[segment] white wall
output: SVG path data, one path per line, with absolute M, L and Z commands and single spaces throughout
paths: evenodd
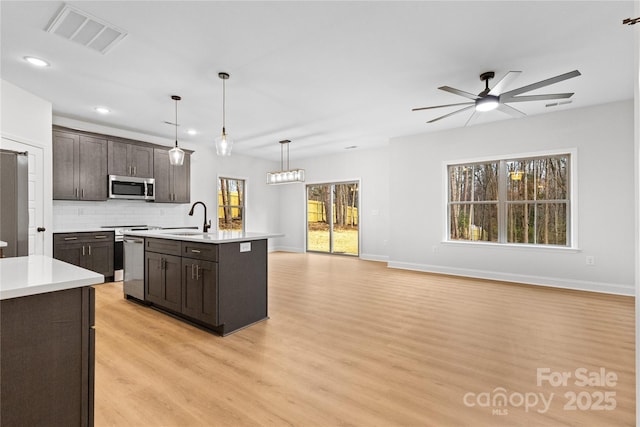
M 216 156 L 213 142 L 196 137 L 189 140 L 179 140 L 180 147 L 195 150 L 191 157 L 191 202 L 202 201 L 207 205 L 207 213 L 215 228 L 216 221 L 217 191 L 217 180 L 219 176 L 245 179 L 247 187 L 246 192 L 246 231 L 277 232 L 279 227 L 278 213 L 279 207 L 279 195 L 277 190 L 266 185 L 266 172 L 275 168 L 276 163 L 245 156 L 233 155 L 227 159 Z M 191 204 L 172 204 L 131 201 L 108 200 L 103 202 L 54 201 L 54 228 L 65 231 L 74 225 L 84 228 L 105 225 L 128 225 L 139 224 L 163 226 L 202 226 L 204 215 L 202 208 L 197 206 L 194 216 L 187 216 Z M 173 140 L 61 117 L 54 116 L 53 123 L 62 126 L 169 146 L 174 144 Z M 277 239 L 269 239 L 270 249 L 274 244 Z
M 282 250 L 301 252 L 305 250 L 306 219 L 305 215 L 306 185 L 311 184 L 350 181 L 360 181 L 359 197 L 360 195 L 359 218 L 361 240 L 360 258 L 383 261 L 387 259 L 387 246 L 389 239 L 389 170 L 388 149 L 350 150 L 339 154 L 317 158 L 297 160 L 293 153 L 291 162 L 292 167 L 305 169 L 306 179 L 305 184 L 288 184 L 273 186 L 280 189 L 281 211 L 280 230 L 286 234 L 285 238 L 279 239 L 277 247 Z
M 0 134 L 4 137 L 25 144 L 43 148 L 43 170 L 44 178 L 43 195 L 44 199 L 43 208 L 43 224 L 35 224 L 38 226 L 43 225 L 46 229 L 43 238 L 44 254 L 52 256 L 52 186 L 51 182 L 52 172 L 51 168 L 52 162 L 52 136 L 51 132 L 52 116 L 52 104 L 4 80 L 0 80 Z
M 390 233 L 389 266 L 395 267 L 581 289 L 634 295 L 634 183 L 633 102 L 627 101 L 587 108 L 562 111 L 515 120 L 508 120 L 446 131 L 392 139 L 390 154 L 390 204 L 395 207 L 390 214 Z M 578 197 L 577 208 L 579 250 L 500 247 L 496 245 L 474 245 L 455 243 L 442 244 L 445 209 L 443 201 L 446 193 L 443 170 L 444 162 L 468 159 L 577 148 Z M 596 264 L 588 267 L 584 261 L 587 255 L 595 257 Z

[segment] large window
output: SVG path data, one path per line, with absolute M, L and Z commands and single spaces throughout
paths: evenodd
M 488 161 L 448 165 L 448 217 L 449 241 L 481 241 L 503 243 L 570 246 L 570 199 L 569 182 L 570 154 L 558 155 Z
M 245 180 L 239 179 L 220 177 L 218 181 L 218 230 L 227 230 L 244 231 L 245 207 Z

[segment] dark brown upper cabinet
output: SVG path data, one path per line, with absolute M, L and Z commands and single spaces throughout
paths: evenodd
M 171 165 L 169 161 L 168 149 L 154 148 L 154 159 L 155 197 L 155 202 L 174 203 L 190 203 L 190 153 L 186 151 L 183 165 L 179 166 Z
M 83 200 L 102 201 L 107 199 L 107 139 L 61 131 L 53 131 L 53 198 L 60 200 Z
M 154 175 L 153 163 L 154 159 L 153 147 L 111 140 L 108 140 L 108 175 L 130 176 L 144 178 L 152 178 Z

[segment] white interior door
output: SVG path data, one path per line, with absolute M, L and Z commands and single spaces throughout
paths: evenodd
M 28 231 L 29 247 L 29 255 L 38 254 L 44 254 L 44 153 L 42 148 L 37 146 L 31 145 L 4 137 L 0 139 L 0 148 L 20 152 L 28 152 L 28 203 L 29 225 Z

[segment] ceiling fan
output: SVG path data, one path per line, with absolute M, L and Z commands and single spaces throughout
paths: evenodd
M 521 117 L 527 115 L 521 111 L 507 104 L 516 102 L 565 99 L 569 98 L 575 93 L 569 93 L 517 96 L 523 93 L 531 91 L 582 75 L 576 70 L 563 74 L 512 90 L 504 92 L 506 86 L 519 76 L 520 71 L 509 71 L 493 88 L 489 88 L 489 80 L 495 77 L 495 73 L 491 71 L 480 74 L 480 80 L 485 82 L 485 89 L 477 95 L 447 86 L 437 88 L 473 100 L 468 102 L 449 104 L 427 107 L 413 108 L 412 111 L 426 110 L 446 107 L 461 106 L 465 107 L 426 122 L 431 123 L 471 109 L 475 109 L 464 126 L 472 122 L 474 118 L 478 116 L 477 112 L 484 112 L 496 109 L 515 117 Z

